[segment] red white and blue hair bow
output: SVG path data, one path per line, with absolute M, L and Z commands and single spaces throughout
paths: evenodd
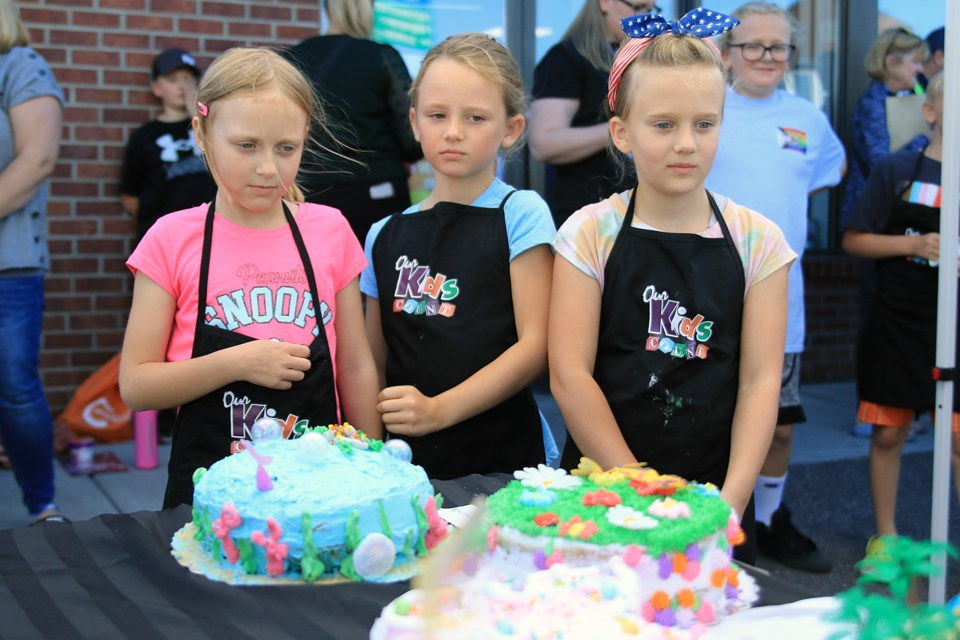
M 623 72 L 628 65 L 653 38 L 664 34 L 685 35 L 703 39 L 719 35 L 741 24 L 739 20 L 721 13 L 701 7 L 690 11 L 678 20 L 669 21 L 657 14 L 643 14 L 621 19 L 621 27 L 630 40 L 621 46 L 611 69 L 608 85 L 608 101 L 611 109 L 614 109 L 617 92 Z

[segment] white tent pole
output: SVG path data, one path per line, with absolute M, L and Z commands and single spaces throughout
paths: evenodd
M 936 367 L 951 371 L 955 366 L 957 314 L 957 273 L 958 231 L 960 212 L 960 123 L 957 116 L 960 112 L 960 31 L 960 0 L 946 0 L 946 24 L 948 36 L 945 40 L 943 151 L 942 157 L 939 282 L 937 324 Z M 946 380 L 936 382 L 936 405 L 934 447 L 931 537 L 934 542 L 946 543 L 948 539 L 951 433 L 954 381 Z M 943 605 L 945 601 L 947 556 L 941 552 L 934 559 L 934 564 L 940 569 L 939 575 L 930 578 L 929 599 L 930 605 Z

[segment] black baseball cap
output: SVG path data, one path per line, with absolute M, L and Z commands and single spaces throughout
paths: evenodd
M 155 80 L 159 77 L 170 73 L 178 69 L 184 68 L 190 70 L 195 76 L 199 77 L 201 73 L 194 57 L 184 50 L 179 48 L 172 48 L 164 51 L 157 56 L 154 60 L 152 68 L 152 78 Z
M 926 38 L 926 42 L 931 55 L 939 51 L 943 51 L 945 44 L 945 27 L 939 27 L 928 34 Z

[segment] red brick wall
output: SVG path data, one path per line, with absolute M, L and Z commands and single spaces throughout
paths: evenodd
M 21 17 L 31 33 L 32 45 L 46 58 L 63 89 L 66 102 L 60 159 L 50 185 L 51 200 L 48 215 L 52 269 L 48 279 L 41 363 L 48 398 L 55 414 L 61 410 L 78 384 L 120 349 L 130 301 L 132 278 L 123 265 L 133 233 L 132 222 L 119 206 L 118 188 L 119 165 L 125 142 L 133 129 L 152 118 L 158 105 L 149 91 L 150 67 L 156 52 L 175 45 L 194 53 L 203 69 L 223 50 L 243 43 L 293 43 L 320 31 L 319 0 L 19 0 Z
M 804 257 L 805 299 L 807 324 L 805 349 L 802 360 L 802 380 L 810 381 L 851 380 L 855 374 L 855 359 L 860 315 L 859 296 L 859 260 L 846 256 L 806 253 Z

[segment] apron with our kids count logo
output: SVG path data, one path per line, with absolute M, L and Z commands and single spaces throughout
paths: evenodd
M 707 194 L 723 238 L 708 238 L 688 233 L 666 233 L 632 226 L 635 189 L 606 266 L 594 376 L 634 457 L 662 473 L 676 474 L 691 480 L 723 485 L 731 448 L 731 430 L 738 389 L 740 338 L 745 279 L 741 259 L 722 215 L 711 194 Z M 577 466 L 581 453 L 572 439 L 568 439 L 560 466 L 569 469 Z
M 858 389 L 862 400 L 885 406 L 918 409 L 931 409 L 935 401 L 935 383 L 931 374 L 936 359 L 936 329 L 939 271 L 936 264 L 923 259 L 899 256 L 876 260 L 877 286 L 863 330 L 858 354 Z M 911 177 L 897 194 L 889 219 L 880 233 L 887 235 L 920 235 L 940 232 L 939 186 L 918 181 L 922 164 L 936 162 L 924 156 L 922 150 L 918 155 Z M 960 385 L 954 385 L 954 407 L 960 400 Z
M 440 202 L 430 209 L 392 216 L 380 232 L 373 247 L 373 262 L 377 283 L 382 330 L 387 344 L 386 385 L 411 385 L 430 398 L 463 382 L 517 342 L 510 274 L 509 251 L 504 210 L 509 193 L 497 209 Z M 424 467 L 431 478 L 446 479 L 475 473 L 510 472 L 545 461 L 539 412 L 531 391 L 526 387 L 495 407 L 453 426 L 419 437 L 404 437 L 412 448 L 414 463 Z
M 312 426 L 332 424 L 339 420 L 333 369 L 325 331 L 318 313 L 319 332 L 310 345 L 310 367 L 302 381 L 294 382 L 290 390 L 274 390 L 239 379 L 180 407 L 173 433 L 167 484 L 163 507 L 168 508 L 181 504 L 192 504 L 194 472 L 242 449 L 240 439 L 251 439 L 250 427 L 261 417 L 274 417 L 284 424 L 287 437 L 295 437 L 292 423 L 306 421 Z M 214 198 L 207 212 L 201 259 L 197 321 L 192 354 L 195 358 L 254 340 L 254 338 L 205 323 L 208 277 L 214 218 Z M 313 267 L 297 225 L 284 202 L 284 213 L 299 253 L 315 306 L 319 298 Z

